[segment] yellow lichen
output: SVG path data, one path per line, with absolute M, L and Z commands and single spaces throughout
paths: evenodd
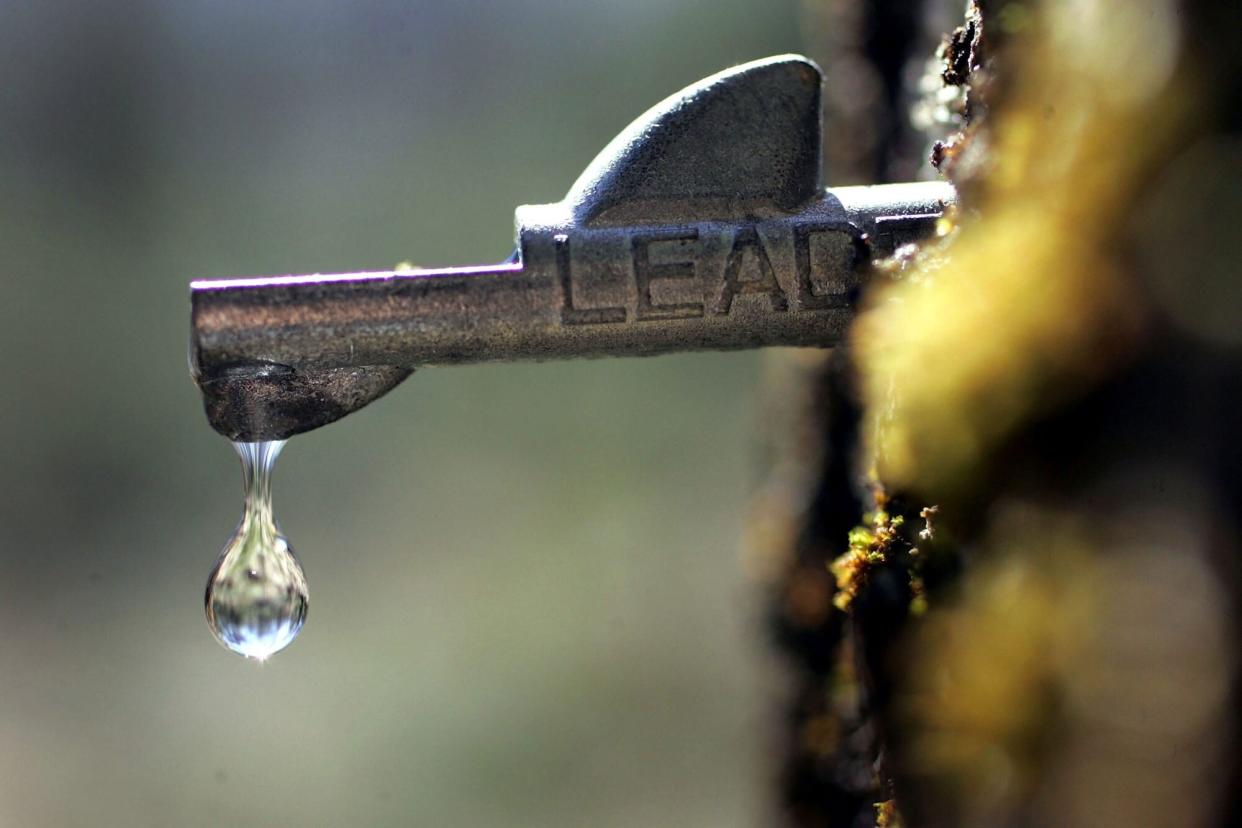
M 837 592 L 832 602 L 840 610 L 847 610 L 866 582 L 869 572 L 874 566 L 884 563 L 900 538 L 899 530 L 905 521 L 901 515 L 892 516 L 884 509 L 884 497 L 877 493 L 877 508 L 865 516 L 866 525 L 859 526 L 850 531 L 847 551 L 832 561 L 829 567 L 836 580 Z
M 893 798 L 885 801 L 873 804 L 876 810 L 876 828 L 901 828 L 901 823 L 896 801 Z
M 1179 35 L 1167 1 L 1086 0 L 1074 4 L 1035 3 L 1024 18 L 1022 42 L 1004 55 L 1010 87 L 988 120 L 988 170 L 972 188 L 972 201 L 953 232 L 929 252 L 913 259 L 904 278 L 878 296 L 856 324 L 853 338 L 872 427 L 871 448 L 878 473 L 885 483 L 898 488 L 951 493 L 971 484 L 974 473 L 995 446 L 1029 418 L 1086 390 L 1125 358 L 1143 332 L 1144 310 L 1119 261 L 1117 233 L 1143 179 L 1140 173 L 1192 104 L 1164 61 L 1153 70 L 1144 49 L 1159 57 Z M 1125 20 L 1129 30 L 1101 39 L 1098 32 L 1118 32 L 1119 23 L 1084 31 L 1083 20 Z

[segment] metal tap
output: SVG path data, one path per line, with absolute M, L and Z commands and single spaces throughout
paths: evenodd
M 525 359 L 644 355 L 679 351 L 787 346 L 831 346 L 839 342 L 853 315 L 860 281 L 872 259 L 886 255 L 901 244 L 930 234 L 954 195 L 951 185 L 933 182 L 825 189 L 822 180 L 821 70 L 804 56 L 779 56 L 735 67 L 684 89 L 643 114 L 600 153 L 561 202 L 516 209 L 517 250 L 511 260 L 496 266 L 194 281 L 192 285 L 191 364 L 212 427 L 233 441 L 280 439 L 330 423 L 382 396 L 420 366 Z

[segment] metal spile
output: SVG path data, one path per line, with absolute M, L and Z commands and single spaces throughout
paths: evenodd
M 525 359 L 643 355 L 680 351 L 778 346 L 831 346 L 840 341 L 853 314 L 861 276 L 872 259 L 929 233 L 955 195 L 948 183 L 933 182 L 825 189 L 822 180 L 821 70 L 804 56 L 778 56 L 729 69 L 679 92 L 643 114 L 598 155 L 560 203 L 519 207 L 516 212 L 517 250 L 512 260 L 495 266 L 195 281 L 192 285 L 192 364 L 212 427 L 234 441 L 278 440 L 332 422 L 381 396 L 420 366 Z

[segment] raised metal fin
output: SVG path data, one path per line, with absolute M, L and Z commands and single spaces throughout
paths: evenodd
M 590 226 L 664 222 L 675 212 L 677 220 L 738 219 L 779 210 L 790 211 L 818 196 L 822 188 L 821 70 L 804 56 L 784 55 L 752 62 L 718 73 L 671 96 L 642 115 L 607 145 L 576 181 L 565 200 L 578 222 Z

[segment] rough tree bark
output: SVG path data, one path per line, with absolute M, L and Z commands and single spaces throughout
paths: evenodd
M 827 3 L 820 12 L 837 35 L 826 59 L 830 135 L 874 135 L 863 150 L 829 150 L 833 179 L 906 177 L 912 147 L 953 114 L 955 131 L 935 144 L 928 161 L 958 185 L 962 207 L 934 241 L 878 266 L 848 354 L 778 357 L 772 372 L 770 476 L 756 501 L 749 549 L 771 596 L 771 628 L 793 676 L 781 735 L 780 813 L 786 825 L 1234 825 L 1242 815 L 1242 732 L 1237 714 L 1241 646 L 1242 449 L 1235 438 L 1242 401 L 1242 281 L 1232 232 L 1242 218 L 1242 51 L 1236 48 L 1242 8 L 1203 0 L 1086 0 L 1082 2 L 973 0 L 938 52 L 937 76 L 921 81 L 922 103 L 910 106 L 929 9 L 913 2 Z

